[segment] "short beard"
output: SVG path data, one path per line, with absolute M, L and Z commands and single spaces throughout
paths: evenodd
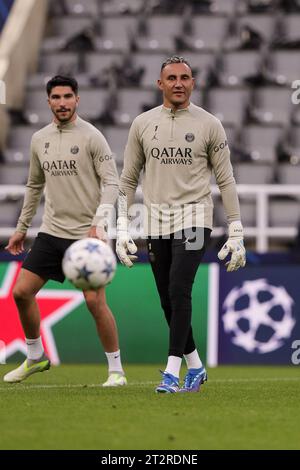
M 55 116 L 60 123 L 66 123 L 70 121 L 71 121 L 71 120 L 74 115 L 76 111 L 76 109 L 74 109 L 71 115 L 69 116 L 71 117 L 66 118 L 62 118 L 60 117 L 60 113 L 54 113 Z

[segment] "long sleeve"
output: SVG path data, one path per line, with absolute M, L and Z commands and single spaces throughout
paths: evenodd
M 124 165 L 122 173 L 120 179 L 120 193 L 122 196 L 126 196 L 128 209 L 133 203 L 135 196 L 136 189 L 138 184 L 140 174 L 145 162 L 145 157 L 141 143 L 139 134 L 137 118 L 136 120 L 135 118 L 130 129 L 127 143 L 124 154 Z
M 106 140 L 102 134 L 98 133 L 93 136 L 91 143 L 91 152 L 94 164 L 94 167 L 96 172 L 100 178 L 102 190 L 101 201 L 92 222 L 93 225 L 106 225 L 107 212 L 112 209 L 116 202 L 118 196 L 119 184 L 119 179 L 114 157 Z
M 215 120 L 215 126 L 212 127 L 210 135 L 209 148 L 208 152 L 218 186 L 220 190 L 223 203 L 228 223 L 229 224 L 234 221 L 240 220 L 240 212 L 239 203 L 235 180 L 233 175 L 233 171 L 230 159 L 230 153 L 225 132 L 220 120 Z
M 26 186 L 26 190 L 22 210 L 18 221 L 16 231 L 26 233 L 36 212 L 38 206 L 42 195 L 45 183 L 45 178 L 43 170 L 42 170 L 38 156 L 35 150 L 34 141 L 34 136 L 31 141 L 30 156 L 30 164 L 28 180 Z

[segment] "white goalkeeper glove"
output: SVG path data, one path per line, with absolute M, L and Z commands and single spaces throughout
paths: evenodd
M 229 236 L 227 241 L 220 250 L 217 257 L 221 260 L 225 259 L 230 252 L 231 254 L 231 259 L 226 264 L 228 272 L 234 271 L 240 268 L 245 266 L 246 262 L 246 251 L 244 247 L 243 238 L 243 228 L 241 222 L 238 221 L 230 223 L 228 230 Z
M 137 252 L 137 248 L 130 235 L 128 231 L 128 224 L 127 217 L 120 216 L 117 221 L 117 235 L 116 248 L 116 252 L 121 263 L 128 267 L 132 267 L 134 262 L 138 257 L 133 255 Z

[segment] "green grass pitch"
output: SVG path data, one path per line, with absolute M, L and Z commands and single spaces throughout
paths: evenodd
M 300 369 L 296 367 L 219 367 L 208 371 L 209 380 L 202 388 L 200 393 L 188 394 L 156 395 L 154 389 L 160 379 L 159 365 L 136 366 L 129 364 L 126 368 L 129 385 L 123 388 L 103 389 L 98 384 L 106 378 L 106 367 L 91 365 L 67 365 L 53 368 L 48 372 L 36 374 L 21 384 L 11 385 L 0 381 L 0 418 L 1 426 L 0 449 L 73 449 L 144 450 L 163 449 L 171 450 L 232 449 L 300 449 Z M 11 365 L 1 365 L 0 370 L 1 376 L 11 369 Z

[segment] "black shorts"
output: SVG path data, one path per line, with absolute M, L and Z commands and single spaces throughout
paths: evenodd
M 47 280 L 51 279 L 63 283 L 65 278 L 62 268 L 62 260 L 65 252 L 70 245 L 77 240 L 71 239 L 66 239 L 53 236 L 43 232 L 39 232 L 23 263 L 22 267 L 38 275 L 43 279 Z

